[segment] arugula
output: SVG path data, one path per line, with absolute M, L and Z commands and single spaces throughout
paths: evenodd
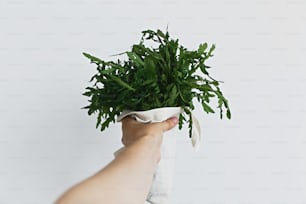
M 105 61 L 100 59 L 87 53 L 82 54 L 97 66 L 97 73 L 90 79 L 90 83 L 95 80 L 93 87 L 86 87 L 86 92 L 81 94 L 90 97 L 88 105 L 80 109 L 88 109 L 88 115 L 98 112 L 96 127 L 97 129 L 101 124 L 101 131 L 105 130 L 111 122 L 115 122 L 116 117 L 120 115 L 123 110 L 143 111 L 163 107 L 182 107 L 184 111 L 179 117 L 179 129 L 181 129 L 183 124 L 188 122 L 189 132 L 190 138 L 192 131 L 192 121 L 191 112 L 194 108 L 193 99 L 195 99 L 202 104 L 203 110 L 207 113 L 215 113 L 215 111 L 209 104 L 211 98 L 216 97 L 218 102 L 218 107 L 221 120 L 223 116 L 223 110 L 225 107 L 227 119 L 231 119 L 231 113 L 229 108 L 228 101 L 223 95 L 219 87 L 220 82 L 211 77 L 208 72 L 209 66 L 205 65 L 206 60 L 213 56 L 215 45 L 208 47 L 207 43 L 200 44 L 197 50 L 190 51 L 180 45 L 178 39 L 170 39 L 168 31 L 164 33 L 160 30 L 155 31 L 151 30 L 144 30 L 140 42 L 133 45 L 131 50 L 124 52 L 118 55 L 126 54 L 129 60 Z M 159 46 L 153 47 L 149 47 L 145 45 L 145 41 L 154 41 Z M 201 71 L 201 75 L 197 74 L 197 71 Z

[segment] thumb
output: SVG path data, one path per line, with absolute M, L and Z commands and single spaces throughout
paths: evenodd
M 173 128 L 177 125 L 178 121 L 178 118 L 176 117 L 172 117 L 162 122 L 163 132 L 167 131 Z

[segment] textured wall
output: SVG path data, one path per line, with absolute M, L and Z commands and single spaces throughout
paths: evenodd
M 31 204 L 52 203 L 63 191 L 76 182 L 96 172 L 112 159 L 112 154 L 120 145 L 120 124 L 113 125 L 106 131 L 102 133 L 95 129 L 95 117 L 88 117 L 86 111 L 79 109 L 88 104 L 86 97 L 81 95 L 96 69 L 80 54 L 83 50 L 106 59 L 110 55 L 129 49 L 132 43 L 138 42 L 141 30 L 160 28 L 164 30 L 168 24 L 171 36 L 180 38 L 180 42 L 188 48 L 196 48 L 198 44 L 205 41 L 216 44 L 215 56 L 209 61 L 212 73 L 217 79 L 225 81 L 221 88 L 229 99 L 232 111 L 233 120 L 219 120 L 218 115 L 205 115 L 198 109 L 195 113 L 200 118 L 204 134 L 200 152 L 195 153 L 189 143 L 185 129 L 179 137 L 177 163 L 173 204 L 306 204 L 306 124 L 306 96 L 305 92 L 306 84 L 305 58 L 306 52 L 306 2 L 302 0 L 261 0 L 169 1 L 141 1 L 127 0 L 123 1 L 109 0 L 102 1 L 68 0 L 33 0 L 29 1 L 13 0 L 1 0 L 0 5 L 0 204 Z

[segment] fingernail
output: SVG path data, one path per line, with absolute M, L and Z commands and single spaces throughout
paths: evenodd
M 171 120 L 173 123 L 177 124 L 178 122 L 178 118 L 176 117 L 172 117 Z

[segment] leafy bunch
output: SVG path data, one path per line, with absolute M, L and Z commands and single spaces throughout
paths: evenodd
M 221 120 L 225 107 L 227 119 L 231 119 L 231 113 L 228 105 L 228 101 L 223 95 L 219 87 L 220 82 L 211 77 L 208 72 L 209 66 L 205 65 L 206 60 L 213 56 L 213 52 L 215 48 L 214 44 L 209 48 L 207 42 L 199 45 L 198 49 L 190 51 L 180 45 L 178 39 L 170 39 L 168 31 L 164 33 L 160 30 L 155 31 L 151 30 L 144 30 L 140 42 L 133 45 L 131 50 L 124 52 L 118 55 L 127 54 L 127 60 L 105 61 L 98 58 L 87 53 L 82 54 L 97 66 L 97 72 L 89 81 L 95 80 L 93 87 L 86 87 L 87 91 L 82 94 L 90 98 L 90 104 L 81 109 L 88 109 L 88 115 L 98 112 L 96 127 L 97 129 L 101 124 L 101 131 L 105 130 L 111 122 L 115 122 L 117 116 L 119 116 L 123 110 L 143 111 L 163 107 L 181 107 L 184 111 L 179 118 L 179 128 L 182 128 L 183 123 L 188 122 L 189 132 L 189 136 L 191 136 L 192 130 L 192 121 L 191 112 L 194 108 L 193 99 L 195 99 L 202 104 L 203 110 L 207 113 L 215 113 L 215 111 L 209 104 L 212 98 L 216 96 Z M 155 47 L 149 47 L 145 45 L 145 41 L 152 41 L 158 45 Z

